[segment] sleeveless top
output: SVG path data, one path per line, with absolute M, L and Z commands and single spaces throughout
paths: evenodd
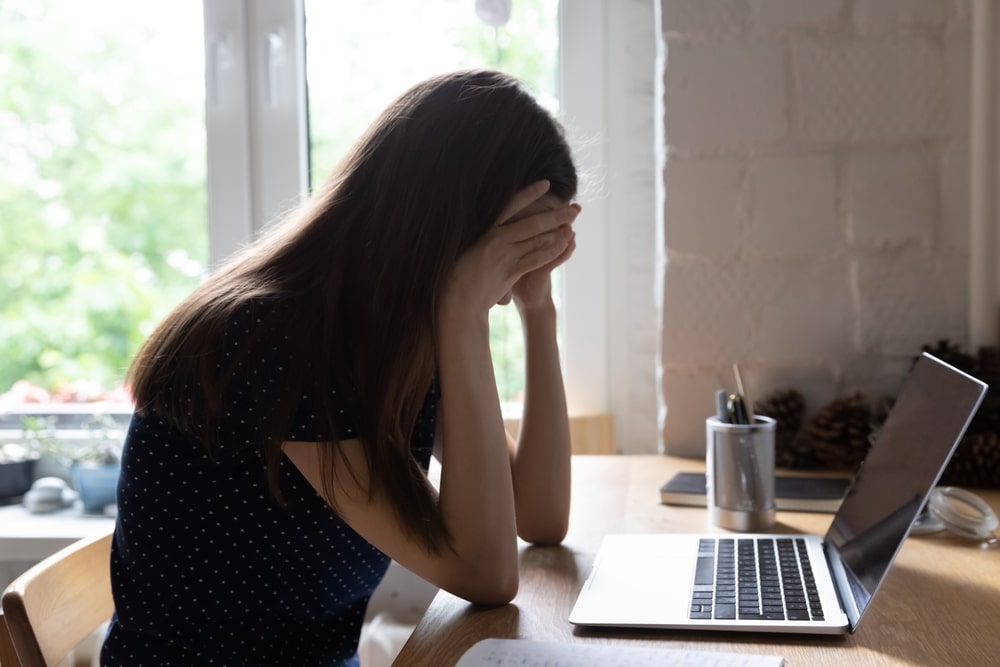
M 177 431 L 154 414 L 133 417 L 125 440 L 118 494 L 118 511 L 111 557 L 112 587 L 116 610 L 101 651 L 101 666 L 231 665 L 356 666 L 358 638 L 369 598 L 388 567 L 390 559 L 342 522 L 290 461 L 282 455 L 279 475 L 287 506 L 282 508 L 269 493 L 261 447 L 263 440 L 260 417 L 280 394 L 280 367 L 295 353 L 280 335 L 258 345 L 235 366 L 211 455 L 192 435 Z M 298 401 L 287 440 L 329 441 L 318 398 L 306 390 Z M 439 390 L 436 383 L 430 388 L 411 440 L 411 451 L 426 471 L 431 455 Z M 258 303 L 238 311 L 226 335 L 225 355 L 235 355 L 241 342 L 266 315 Z M 337 439 L 358 438 L 351 396 L 337 394 Z

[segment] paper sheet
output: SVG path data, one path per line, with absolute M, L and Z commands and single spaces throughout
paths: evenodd
M 484 639 L 467 649 L 455 667 L 648 667 L 666 665 L 681 667 L 782 667 L 784 660 L 779 656 L 691 650 L 663 649 L 634 646 L 547 642 L 528 640 L 498 639 Z

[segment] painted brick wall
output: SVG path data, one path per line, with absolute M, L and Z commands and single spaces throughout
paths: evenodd
M 660 0 L 661 27 L 667 56 L 661 71 L 663 86 L 662 232 L 666 260 L 662 278 L 662 394 L 666 409 L 662 425 L 663 444 L 669 453 L 703 456 L 705 419 L 712 411 L 715 388 L 734 388 L 732 362 L 739 362 L 751 394 L 759 399 L 778 388 L 795 387 L 805 394 L 811 412 L 841 393 L 858 390 L 872 397 L 894 393 L 912 358 L 923 345 L 944 337 L 964 345 L 967 336 L 969 0 Z

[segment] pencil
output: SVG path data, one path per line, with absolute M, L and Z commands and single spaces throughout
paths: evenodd
M 749 424 L 755 424 L 755 415 L 751 398 L 744 386 L 738 362 L 734 363 L 733 368 L 739 393 L 740 393 L 743 398 L 743 402 Z

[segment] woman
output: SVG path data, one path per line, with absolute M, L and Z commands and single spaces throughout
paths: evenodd
M 103 665 L 226 664 L 355 665 L 358 636 L 369 597 L 392 558 L 432 583 L 476 604 L 506 604 L 518 590 L 517 537 L 540 544 L 560 543 L 567 529 L 569 498 L 569 435 L 549 274 L 574 251 L 576 172 L 561 129 L 515 79 L 493 71 L 463 71 L 427 80 L 405 93 L 376 120 L 305 210 L 256 241 L 179 305 L 147 340 L 130 368 L 129 381 L 137 405 L 125 447 L 111 566 L 116 612 L 102 651 Z M 520 312 L 526 343 L 526 393 L 522 427 L 517 443 L 504 431 L 489 350 L 488 310 L 512 300 Z M 425 475 L 432 450 L 442 463 L 439 491 Z

